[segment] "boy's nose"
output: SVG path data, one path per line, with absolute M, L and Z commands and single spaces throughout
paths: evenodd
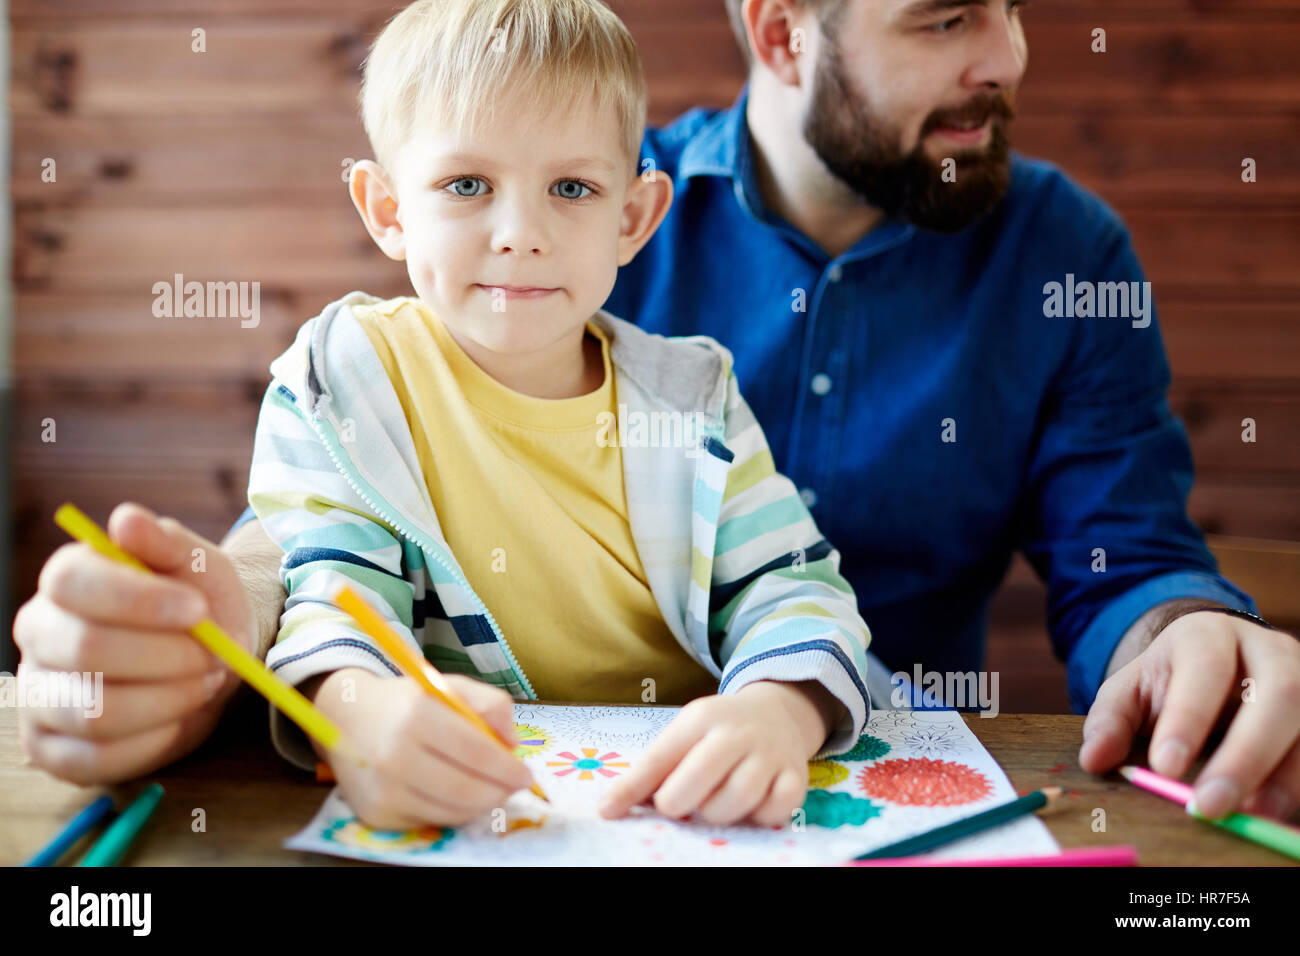
M 539 254 L 549 251 L 549 239 L 537 209 L 527 207 L 525 202 L 517 202 L 499 210 L 501 214 L 495 224 L 493 243 L 495 250 L 502 253 Z
M 524 255 L 539 255 L 546 247 L 546 238 L 539 229 L 529 228 L 502 228 L 497 230 L 493 238 L 493 245 L 498 252 L 519 252 Z
M 536 227 L 517 224 L 504 225 L 497 230 L 493 240 L 494 249 L 501 253 L 540 254 L 549 247 L 544 232 Z

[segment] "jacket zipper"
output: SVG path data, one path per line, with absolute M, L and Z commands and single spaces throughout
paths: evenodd
M 418 547 L 424 554 L 432 556 L 474 599 L 487 619 L 513 670 L 519 678 L 530 700 L 537 700 L 536 694 L 514 655 L 493 615 L 460 571 L 442 558 L 438 549 L 427 547 L 426 542 L 380 508 L 363 490 L 344 467 L 322 425 L 309 413 L 308 419 L 319 436 L 336 468 L 360 498 L 381 518 Z M 381 498 L 383 505 L 389 504 Z

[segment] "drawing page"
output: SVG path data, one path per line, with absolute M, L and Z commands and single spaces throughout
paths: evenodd
M 789 824 L 769 829 L 752 825 L 713 826 L 694 817 L 684 822 L 665 817 L 646 804 L 618 820 L 601 819 L 595 809 L 607 786 L 629 770 L 681 708 L 547 705 L 524 702 L 515 704 L 517 751 L 551 800 L 550 805 L 525 790 L 511 796 L 501 807 L 464 826 L 395 831 L 372 829 L 358 820 L 335 788 L 308 826 L 283 844 L 288 848 L 401 865 L 812 865 L 847 861 L 854 856 L 1015 799 L 1017 795 L 1006 776 L 954 710 L 891 710 L 874 712 L 856 746 L 842 755 L 810 763 L 808 796 Z M 1040 820 L 1032 815 L 933 851 L 934 857 L 978 857 L 1057 853 L 1060 847 Z

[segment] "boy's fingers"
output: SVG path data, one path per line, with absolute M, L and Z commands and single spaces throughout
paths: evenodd
M 370 805 L 357 801 L 360 805 L 353 808 L 360 822 L 371 829 L 380 830 L 402 831 L 420 827 L 423 814 L 407 812 L 405 808 L 415 803 L 414 799 L 395 791 Z
M 499 708 L 494 712 L 483 714 L 484 718 L 505 744 L 512 752 L 518 743 L 518 739 L 514 724 L 513 706 L 504 711 Z
M 655 806 L 664 815 L 676 818 L 683 817 L 702 807 L 714 793 L 724 788 L 731 774 L 746 757 L 746 751 L 736 746 L 734 741 L 723 734 L 711 733 L 706 735 L 689 750 L 658 788 L 655 797 Z
M 614 782 L 600 803 L 599 810 L 601 816 L 607 818 L 622 817 L 631 807 L 643 802 L 653 794 L 663 780 L 703 735 L 706 728 L 695 722 L 682 719 L 680 714 L 654 741 L 627 773 Z
M 476 807 L 465 807 L 445 799 L 436 797 L 417 787 L 403 783 L 392 792 L 391 797 L 397 809 L 416 820 L 416 826 L 445 826 L 456 825 L 479 816 L 481 811 Z
M 444 806 L 444 811 L 462 815 L 476 816 L 485 807 L 500 804 L 515 788 L 484 776 L 465 765 L 430 747 L 422 740 L 414 740 L 397 755 L 395 775 L 407 786 Z
M 38 584 L 39 591 L 52 603 L 79 617 L 121 627 L 137 627 L 149 630 L 184 630 L 196 623 L 206 612 L 206 602 L 195 588 L 123 565 L 78 542 L 64 545 L 55 551 L 42 569 Z
M 512 751 L 517 742 L 514 726 L 513 701 L 507 693 L 501 689 L 488 685 L 481 681 L 459 675 L 447 675 L 445 679 L 455 692 L 492 727 Z
M 700 802 L 698 807 L 701 817 L 709 823 L 721 825 L 731 824 L 746 818 L 765 802 L 775 780 L 779 775 L 767 761 L 754 757 L 741 755 L 741 759 L 724 778 L 720 786 Z
M 808 778 L 806 773 L 785 770 L 774 781 L 766 799 L 751 815 L 754 822 L 762 826 L 785 826 L 791 824 L 793 810 L 803 805 L 808 789 Z
M 448 822 L 454 817 L 475 816 L 480 808 L 496 800 L 502 789 L 477 777 L 465 774 L 463 768 L 448 762 L 415 741 L 410 741 L 398 754 L 391 767 L 380 767 L 391 793 L 403 790 L 412 795 L 425 810 L 419 814 L 422 820 Z M 415 813 L 416 802 L 412 801 L 405 811 Z
M 357 811 L 358 820 L 365 826 L 377 831 L 404 831 L 418 828 L 421 825 L 417 819 L 407 815 L 384 810 L 378 811 Z
M 433 823 L 439 825 L 458 825 L 481 816 L 488 804 L 482 803 L 467 805 L 451 800 L 440 793 L 437 797 L 421 787 L 408 783 L 402 783 L 399 788 L 409 798 L 410 813 L 419 808 L 418 818 L 424 823 Z
M 423 716 L 416 724 L 419 742 L 430 751 L 467 773 L 480 777 L 510 792 L 530 786 L 531 778 L 526 767 L 513 756 L 513 752 L 494 738 L 489 738 L 480 729 L 439 701 L 429 698 L 421 702 Z

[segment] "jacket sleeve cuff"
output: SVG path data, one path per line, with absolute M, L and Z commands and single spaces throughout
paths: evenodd
M 279 678 L 292 686 L 297 687 L 312 677 L 344 668 L 358 668 L 384 678 L 399 676 L 390 664 L 373 650 L 352 637 L 351 632 L 339 631 L 350 638 L 328 639 L 315 643 L 312 648 L 301 653 L 279 655 L 283 660 L 277 661 L 274 646 L 268 655 L 267 664 Z M 313 772 L 319 760 L 305 732 L 271 702 L 269 706 L 271 738 L 276 751 L 293 765 Z
M 821 749 L 811 760 L 849 751 L 857 742 L 864 731 L 872 704 L 867 684 L 850 661 L 845 660 L 839 648 L 832 645 L 827 649 L 816 648 L 769 652 L 736 662 L 724 673 L 719 690 L 719 694 L 733 694 L 749 684 L 761 680 L 788 682 L 817 681 L 844 706 L 846 712 Z
M 1115 598 L 1095 616 L 1070 653 L 1068 669 L 1068 685 L 1072 708 L 1078 714 L 1086 714 L 1091 707 L 1116 647 L 1132 625 L 1149 610 L 1159 604 L 1175 599 L 1196 598 L 1216 601 L 1226 606 L 1258 614 L 1257 608 L 1251 598 L 1220 576 L 1204 572 L 1186 571 L 1166 574 L 1152 578 Z

